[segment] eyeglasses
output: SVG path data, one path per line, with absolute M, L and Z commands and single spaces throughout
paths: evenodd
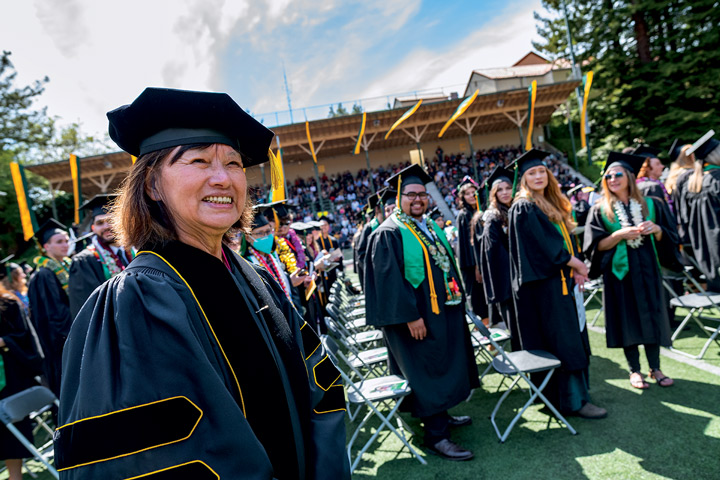
M 426 200 L 428 197 L 428 193 L 424 192 L 408 192 L 410 193 L 405 193 L 401 195 L 408 197 L 409 200 L 413 201 L 418 198 L 422 200 Z
M 612 173 L 608 173 L 604 175 L 605 180 L 609 180 L 613 178 L 620 178 L 624 176 L 624 172 L 620 171 L 619 171 Z

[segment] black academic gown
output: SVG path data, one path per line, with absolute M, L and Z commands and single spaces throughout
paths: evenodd
M 688 235 L 695 258 L 708 279 L 709 288 L 720 293 L 720 169 L 713 169 L 703 175 L 702 190 L 698 193 L 686 192 L 688 207 Z
M 432 313 L 428 277 L 416 289 L 405 279 L 402 240 L 399 228 L 392 219 L 394 214 L 380 225 L 372 235 L 365 266 L 366 307 L 368 324 L 382 327 L 386 344 L 393 359 L 391 366 L 392 373 L 400 375 L 408 380 L 413 392 L 412 414 L 422 418 L 441 413 L 465 400 L 473 388 L 479 387 L 478 375 L 464 310 L 464 303 L 452 306 L 445 305 L 444 283 L 442 271 L 431 261 L 432 274 L 438 296 L 439 314 Z M 426 338 L 420 341 L 413 339 L 406 323 L 423 318 L 428 333 Z
M 488 306 L 485 297 L 482 284 L 477 282 L 475 274 L 476 262 L 472 244 L 471 223 L 475 211 L 466 204 L 456 218 L 457 238 L 456 256 L 465 289 L 473 310 L 480 317 L 485 319 L 488 315 Z
M 671 195 L 675 209 L 675 216 L 677 224 L 680 245 L 690 245 L 688 229 L 689 225 L 689 212 L 690 210 L 687 196 L 688 192 L 687 188 L 689 179 L 693 172 L 692 168 L 680 174 L 677 179 L 675 187 L 672 192 Z
M 671 345 L 671 332 L 669 323 L 666 294 L 662 284 L 661 274 L 651 240 L 647 235 L 639 248 L 627 247 L 629 271 L 621 281 L 612 271 L 612 260 L 617 248 L 600 252 L 598 243 L 612 234 L 606 228 L 601 216 L 602 204 L 598 203 L 591 208 L 584 236 L 585 251 L 592 264 L 590 274 L 592 278 L 602 276 L 604 289 L 603 302 L 606 327 L 606 341 L 609 348 L 625 347 L 642 344 Z M 654 241 L 658 256 L 662 264 L 664 258 L 673 258 L 678 239 L 674 221 L 663 207 L 663 200 L 649 197 L 646 200 L 654 202 L 656 214 L 655 223 L 663 229 L 662 241 Z M 631 218 L 630 211 L 626 208 L 627 218 Z
M 68 297 L 60 282 L 53 271 L 41 266 L 32 276 L 28 285 L 28 295 L 30 310 L 30 316 L 38 336 L 44 355 L 43 370 L 49 387 L 57 397 L 60 393 L 60 385 L 63 347 L 72 323 Z
M 476 254 L 483 278 L 484 292 L 490 307 L 491 322 L 496 323 L 503 320 L 511 331 L 513 351 L 520 349 L 519 337 L 514 305 L 512 295 L 512 288 L 510 276 L 509 243 L 506 227 L 503 227 L 500 213 L 496 210 L 487 210 L 483 216 L 483 225 L 477 225 L 475 232 L 475 248 Z M 496 314 L 500 315 L 500 320 L 493 318 Z
M 69 270 L 69 278 L 67 292 L 69 299 L 71 317 L 74 318 L 95 289 L 107 280 L 104 273 L 102 266 L 95 256 L 94 253 L 86 248 L 75 256 Z
M 126 270 L 95 291 L 77 316 L 66 345 L 59 428 L 55 435 L 55 456 L 62 480 L 142 477 L 166 469 L 167 478 L 318 479 L 350 478 L 345 450 L 344 397 L 339 375 L 312 329 L 300 319 L 293 306 L 269 274 L 224 248 L 232 266 L 232 274 L 219 259 L 177 241 L 163 247 L 140 253 Z
M 5 347 L 0 350 L 3 362 L 6 384 L 0 392 L 0 400 L 36 385 L 35 376 L 41 374 L 42 358 L 37 349 L 29 325 L 23 315 L 18 302 L 12 299 L 0 297 L 0 335 L 5 343 Z M 17 440 L 7 428 L 1 427 L 0 432 L 0 460 L 26 458 L 31 456 L 27 449 Z M 26 418 L 14 424 L 22 434 L 32 442 L 32 423 Z
M 369 239 L 374 230 L 372 227 L 372 221 L 366 223 L 362 230 L 356 247 L 357 263 L 357 272 L 360 285 L 364 285 L 364 265 L 368 247 Z
M 509 234 L 511 277 L 522 348 L 528 350 L 536 349 L 548 351 L 557 357 L 562 363 L 560 370 L 566 372 L 574 372 L 586 369 L 589 364 L 590 350 L 586 327 L 580 332 L 577 309 L 573 293 L 574 282 L 570 275 L 572 269 L 566 265 L 572 256 L 565 248 L 563 237 L 544 213 L 530 200 L 522 198 L 515 201 L 509 211 Z M 563 294 L 563 282 L 567 288 L 567 294 Z

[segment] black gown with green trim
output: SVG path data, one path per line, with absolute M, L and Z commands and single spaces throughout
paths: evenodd
M 604 224 L 601 212 L 602 204 L 598 203 L 591 208 L 584 236 L 585 251 L 591 262 L 590 277 L 595 278 L 602 276 L 604 289 L 603 300 L 607 347 L 616 348 L 644 344 L 671 345 L 671 333 L 667 308 L 668 296 L 664 290 L 653 243 L 648 236 L 644 236 L 643 243 L 637 248 L 627 248 L 629 271 L 621 281 L 612 271 L 612 263 L 616 248 L 604 251 L 598 249 L 599 242 L 611 235 Z M 662 228 L 662 239 L 654 243 L 660 263 L 666 263 L 663 259 L 674 258 L 674 251 L 677 247 L 678 238 L 674 220 L 667 209 L 663 207 L 664 201 L 653 197 L 645 197 L 655 203 L 655 223 Z M 632 222 L 629 207 L 623 206 L 630 221 Z
M 66 344 L 59 424 L 55 437 L 56 462 L 62 479 L 99 478 L 128 478 L 168 469 L 174 478 L 321 479 L 350 478 L 345 452 L 344 389 L 315 332 L 303 322 L 281 289 L 264 269 L 254 267 L 225 247 L 232 273 L 218 258 L 176 241 L 163 247 L 139 254 L 127 269 L 94 292 L 76 318 Z
M 413 391 L 412 414 L 421 418 L 441 413 L 457 405 L 467 398 L 472 389 L 479 387 L 478 373 L 465 315 L 464 302 L 457 305 L 445 305 L 444 280 L 442 270 L 430 259 L 433 280 L 438 297 L 439 314 L 432 313 L 428 275 L 416 289 L 405 279 L 402 238 L 400 230 L 390 216 L 373 232 L 365 264 L 365 276 L 367 323 L 382 327 L 386 344 L 392 357 L 391 371 L 407 379 Z M 407 323 L 423 317 L 428 337 L 419 341 L 412 338 Z
M 464 206 L 456 218 L 457 238 L 456 256 L 466 293 L 469 298 L 473 311 L 480 317 L 485 319 L 488 315 L 488 307 L 482 283 L 477 282 L 475 272 L 477 265 L 473 248 L 471 228 L 472 220 L 475 210 L 471 207 L 463 200 Z
M 576 410 L 583 406 L 569 399 L 576 396 L 579 384 L 584 402 L 588 400 L 587 394 L 588 382 L 587 371 L 589 364 L 590 349 L 587 328 L 580 331 L 577 308 L 573 293 L 574 281 L 571 276 L 571 268 L 566 265 L 571 259 L 562 236 L 547 216 L 530 200 L 522 198 L 515 200 L 509 212 L 509 232 L 511 276 L 521 344 L 524 350 L 544 350 L 556 356 L 562 363 L 546 390 L 546 395 L 555 406 L 562 410 Z M 566 287 L 567 294 L 563 294 L 563 282 Z M 573 236 L 569 237 L 574 244 Z

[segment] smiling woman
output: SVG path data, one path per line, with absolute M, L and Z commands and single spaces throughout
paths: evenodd
M 61 425 L 55 436 L 56 463 L 63 479 L 98 478 L 165 478 L 248 478 L 349 479 L 349 468 L 344 451 L 344 388 L 317 335 L 304 323 L 276 281 L 265 269 L 255 268 L 228 248 L 225 239 L 237 229 L 248 231 L 253 216 L 247 201 L 244 167 L 265 162 L 273 133 L 249 116 L 226 94 L 148 88 L 131 104 L 109 112 L 110 136 L 127 152 L 138 157 L 111 212 L 116 233 L 123 244 L 137 246 L 140 252 L 125 270 L 95 290 L 76 317 L 63 354 L 64 378 L 59 416 Z M 110 427 L 114 435 L 103 435 Z

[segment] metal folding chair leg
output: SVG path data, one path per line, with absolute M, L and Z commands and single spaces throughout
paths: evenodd
M 54 478 L 59 479 L 59 474 L 55 469 L 47 460 L 36 448 L 32 443 L 27 440 L 17 428 L 12 424 L 8 424 L 4 426 L 6 426 L 13 434 L 28 450 L 31 453 L 35 456 L 35 458 L 44 464 L 48 471 Z

